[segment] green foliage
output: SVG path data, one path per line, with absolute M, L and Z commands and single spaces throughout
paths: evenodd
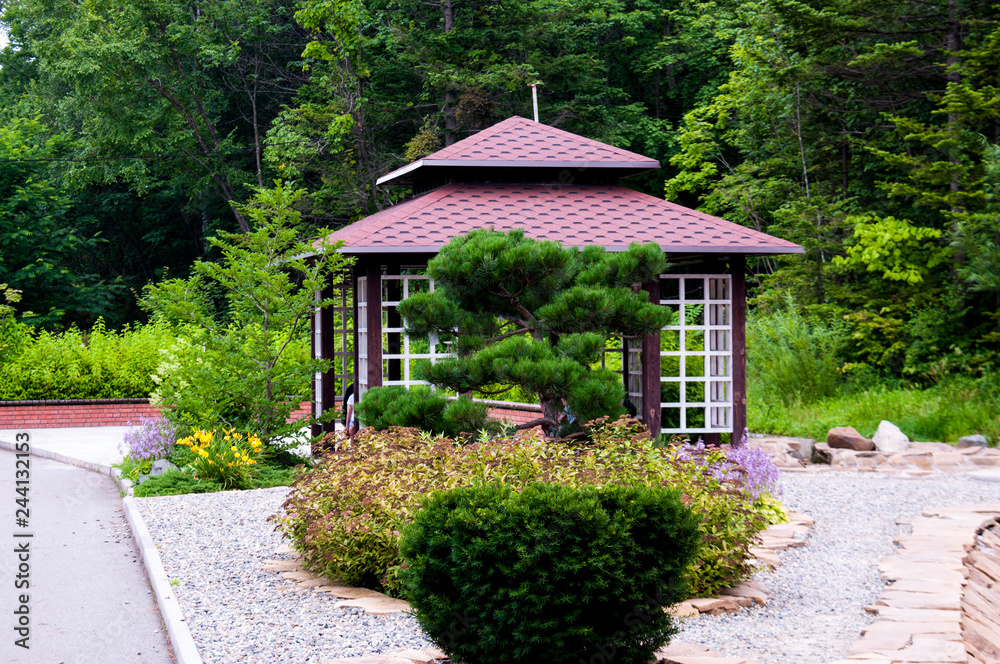
M 0 330 L 4 330 L 0 343 L 9 348 L 7 357 L 0 356 L 4 370 L 0 374 L 0 400 L 147 398 L 154 387 L 152 376 L 159 362 L 161 348 L 173 343 L 173 335 L 166 326 L 156 324 L 123 329 L 119 332 L 107 331 L 101 319 L 89 331 L 83 332 L 74 327 L 62 333 L 37 332 L 18 324 L 0 323 Z
M 405 565 L 401 573 L 407 597 L 423 630 L 453 659 L 471 661 L 568 663 L 603 655 L 612 661 L 644 664 L 677 630 L 663 608 L 686 597 L 685 572 L 699 548 L 698 517 L 682 504 L 679 491 L 657 487 L 568 487 L 534 482 L 516 493 L 509 485 L 491 484 L 431 493 L 404 531 L 399 550 Z
M 393 426 L 413 427 L 429 432 L 440 433 L 444 437 L 457 438 L 461 433 L 470 434 L 484 428 L 488 409 L 486 405 L 474 402 L 464 396 L 452 401 L 427 387 L 416 387 L 408 390 L 400 386 L 384 386 L 369 389 L 355 408 L 363 426 L 370 426 L 383 431 Z
M 746 329 L 747 347 L 747 376 L 751 398 L 762 403 L 781 402 L 787 406 L 796 402 L 808 403 L 837 393 L 846 334 L 846 325 L 835 317 L 807 316 L 790 306 L 769 315 L 762 310 L 753 311 L 748 317 Z
M 307 568 L 345 583 L 369 585 L 393 593 L 400 592 L 398 546 L 402 529 L 410 523 L 424 496 L 430 491 L 452 489 L 473 483 L 501 481 L 517 490 L 537 481 L 574 486 L 665 486 L 681 491 L 702 519 L 699 531 L 703 545 L 688 574 L 692 593 L 712 593 L 749 575 L 748 550 L 765 521 L 757 512 L 739 474 L 719 478 L 701 459 L 676 454 L 674 448 L 655 447 L 645 431 L 633 420 L 622 420 L 612 424 L 602 420 L 589 426 L 590 443 L 576 447 L 534 438 L 493 438 L 474 445 L 459 445 L 448 439 L 421 436 L 415 429 L 362 430 L 353 445 L 344 443 L 296 482 L 277 523 L 303 556 Z
M 32 312 L 22 321 L 36 326 L 64 324 L 68 322 L 92 323 L 108 300 L 115 288 L 99 282 L 97 276 L 87 271 L 85 256 L 97 246 L 98 238 L 86 232 L 84 223 L 77 216 L 67 183 L 61 180 L 59 171 L 47 160 L 59 158 L 66 151 L 69 138 L 53 131 L 39 118 L 14 118 L 7 121 L 0 115 L 0 282 L 21 292 L 22 298 L 15 306 L 20 312 Z
M 175 326 L 178 341 L 166 349 L 156 375 L 157 389 L 152 396 L 167 418 L 186 428 L 214 428 L 221 423 L 231 429 L 256 432 L 267 445 L 295 445 L 293 437 L 310 419 L 288 423 L 289 413 L 310 396 L 310 379 L 316 371 L 325 370 L 325 362 L 311 358 L 307 336 L 309 321 L 317 306 L 330 306 L 334 300 L 316 301 L 313 294 L 340 277 L 349 260 L 336 252 L 340 245 L 306 243 L 297 237 L 298 212 L 292 208 L 301 194 L 277 183 L 274 189 L 259 191 L 254 205 L 242 209 L 255 228 L 246 235 L 223 233 L 211 243 L 223 254 L 221 263 L 196 262 L 192 278 L 170 280 L 145 288 L 143 305 L 158 319 Z M 220 303 L 211 302 L 214 291 L 224 293 Z
M 824 440 L 830 428 L 850 424 L 866 437 L 874 434 L 881 420 L 891 420 L 913 440 L 953 442 L 962 436 L 980 432 L 992 441 L 1000 441 L 1000 426 L 996 414 L 1000 409 L 1000 392 L 996 388 L 998 381 L 996 374 L 988 374 L 976 380 L 952 378 L 928 389 L 902 389 L 876 383 L 874 387 L 822 399 L 809 403 L 798 402 L 788 405 L 755 399 L 753 390 L 748 388 L 748 425 L 754 430 Z
M 414 295 L 400 303 L 399 310 L 412 337 L 434 334 L 447 339 L 458 329 L 458 355 L 419 367 L 418 376 L 445 390 L 500 396 L 514 388 L 538 395 L 543 417 L 519 427 L 542 426 L 547 435 L 556 437 L 565 401 L 580 422 L 622 414 L 623 391 L 619 375 L 595 365 L 610 336 L 636 338 L 658 330 L 672 321 L 673 311 L 650 303 L 646 297 L 632 292 L 633 279 L 646 280 L 665 271 L 665 259 L 659 247 L 634 244 L 625 252 L 609 255 L 596 247 L 584 252 L 530 239 L 520 229 L 504 232 L 482 229 L 455 238 L 428 263 L 427 274 L 435 280 L 435 292 Z

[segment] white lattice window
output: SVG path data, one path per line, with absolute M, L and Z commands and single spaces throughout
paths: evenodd
M 425 275 L 383 275 L 382 280 L 382 337 L 383 385 L 402 385 L 408 388 L 414 385 L 428 385 L 428 382 L 415 378 L 417 365 L 428 360 L 433 363 L 438 359 L 451 354 L 433 333 L 427 337 L 413 338 L 406 334 L 398 310 L 399 303 L 414 294 L 434 292 L 434 281 Z
M 665 327 L 661 332 L 661 432 L 666 433 L 702 433 L 731 431 L 733 412 L 732 304 L 730 275 L 661 275 L 661 305 L 672 308 L 677 314 L 676 324 Z
M 367 277 L 358 277 L 355 291 L 357 303 L 357 319 L 356 323 L 357 335 L 357 346 L 358 360 L 356 374 L 355 400 L 359 401 L 368 388 L 368 330 Z

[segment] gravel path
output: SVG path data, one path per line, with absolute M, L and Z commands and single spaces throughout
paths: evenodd
M 371 617 L 356 609 L 332 609 L 336 600 L 326 594 L 276 589 L 286 583 L 278 574 L 261 570 L 264 560 L 273 559 L 282 539 L 265 519 L 279 510 L 287 488 L 136 499 L 158 546 L 168 575 L 179 582 L 174 589 L 206 664 L 267 664 L 289 662 L 316 664 L 321 660 L 427 647 L 415 621 L 409 616 Z M 862 610 L 884 590 L 876 567 L 880 559 L 895 552 L 891 537 L 903 531 L 895 523 L 896 518 L 918 516 L 923 508 L 1000 501 L 1000 484 L 954 474 L 911 479 L 875 474 L 828 472 L 784 475 L 784 501 L 790 509 L 812 515 L 817 522 L 809 546 L 780 553 L 784 564 L 773 572 L 759 574 L 754 578 L 771 592 L 768 606 L 716 617 L 705 616 L 686 621 L 676 640 L 705 644 L 722 653 L 754 658 L 761 664 L 815 664 L 842 658 L 870 619 Z
M 842 659 L 871 618 L 862 607 L 873 603 L 884 590 L 877 567 L 881 559 L 896 552 L 892 537 L 905 532 L 896 519 L 919 516 L 924 508 L 1000 501 L 1000 484 L 960 475 L 942 475 L 905 479 L 885 474 L 841 472 L 826 472 L 810 474 L 785 473 L 783 501 L 790 510 L 809 514 L 817 521 L 808 546 L 781 552 L 782 566 L 773 571 L 759 573 L 753 578 L 771 591 L 768 605 L 721 616 L 704 616 L 686 622 L 676 639 L 687 642 L 702 643 L 726 655 L 751 657 L 761 664 L 814 664 Z
M 276 589 L 291 584 L 276 573 L 262 570 L 263 561 L 283 558 L 275 553 L 283 539 L 265 519 L 279 511 L 289 489 L 281 488 L 135 499 L 157 545 L 168 577 L 179 582 L 173 588 L 205 664 L 315 664 L 325 659 L 358 656 L 430 646 L 412 616 L 373 617 L 358 609 L 333 609 L 337 600 L 327 593 Z

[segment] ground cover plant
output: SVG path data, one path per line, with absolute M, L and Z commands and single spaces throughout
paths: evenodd
M 756 509 L 743 472 L 739 472 L 720 449 L 692 449 L 683 454 L 676 448 L 656 447 L 638 421 L 623 418 L 612 423 L 603 418 L 589 425 L 590 442 L 577 445 L 548 441 L 527 433 L 515 438 L 498 438 L 459 446 L 453 440 L 420 433 L 417 429 L 363 430 L 353 444 L 339 439 L 339 449 L 323 457 L 317 466 L 296 481 L 281 514 L 272 518 L 300 552 L 308 569 L 343 582 L 364 585 L 397 594 L 402 590 L 399 578 L 399 543 L 402 530 L 411 521 L 426 493 L 499 480 L 518 490 L 538 480 L 571 486 L 640 485 L 676 487 L 684 493 L 686 502 L 701 516 L 699 556 L 688 571 L 693 594 L 710 593 L 749 575 L 748 551 L 757 533 L 767 525 L 767 515 Z
M 687 592 L 685 572 L 697 554 L 699 543 L 698 516 L 683 504 L 680 490 L 645 486 L 568 487 L 557 484 L 531 483 L 518 493 L 510 485 L 497 482 L 430 494 L 403 533 L 400 549 L 405 565 L 401 573 L 407 597 L 423 630 L 455 660 L 469 662 L 542 663 L 565 664 L 600 656 L 617 663 L 644 664 L 677 631 L 664 608 L 684 598 Z

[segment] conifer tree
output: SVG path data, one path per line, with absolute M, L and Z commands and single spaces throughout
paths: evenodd
M 541 426 L 548 436 L 558 436 L 561 419 L 573 418 L 579 425 L 603 415 L 616 416 L 623 412 L 624 392 L 620 375 L 600 366 L 600 357 L 609 336 L 637 339 L 672 323 L 674 312 L 650 302 L 638 285 L 653 280 L 667 267 L 659 246 L 633 244 L 626 252 L 610 253 L 599 247 L 565 248 L 554 242 L 530 239 L 519 229 L 503 232 L 481 228 L 454 239 L 428 264 L 427 274 L 435 280 L 435 292 L 415 294 L 399 304 L 408 335 L 436 334 L 443 338 L 454 335 L 455 356 L 420 368 L 421 377 L 438 387 L 462 394 L 472 392 L 487 396 L 500 396 L 515 386 L 537 395 L 542 409 L 541 417 L 518 426 L 522 429 Z

